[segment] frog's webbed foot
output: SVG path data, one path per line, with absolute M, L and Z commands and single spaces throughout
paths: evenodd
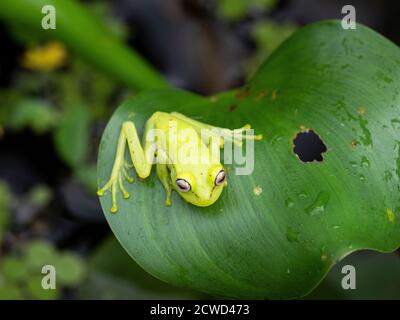
M 219 128 L 215 127 L 214 126 L 213 130 L 216 130 L 218 136 L 220 136 L 223 140 L 225 142 L 229 141 L 236 145 L 241 146 L 242 146 L 243 142 L 243 141 L 250 140 L 255 140 L 257 141 L 262 139 L 263 138 L 262 134 L 255 135 L 251 132 L 248 130 L 252 129 L 250 124 L 247 124 L 242 127 L 237 129 L 230 130 L 232 129 Z
M 222 148 L 225 142 L 231 142 L 236 145 L 242 146 L 244 140 L 260 140 L 263 138 L 261 134 L 255 135 L 249 132 L 251 125 L 249 124 L 237 129 L 229 129 L 210 125 L 190 118 L 180 113 L 172 112 L 171 114 L 177 118 L 187 122 L 197 129 L 200 135 L 202 129 L 206 129 L 210 131 L 209 134 L 205 134 L 206 141 L 204 142 L 209 142 L 211 137 L 215 139 L 220 139 L 219 144 Z
M 111 191 L 112 202 L 112 206 L 110 210 L 112 213 L 116 213 L 118 211 L 117 198 L 117 193 L 119 190 L 122 194 L 124 199 L 129 199 L 130 195 L 126 190 L 124 186 L 124 179 L 129 183 L 131 183 L 135 180 L 129 175 L 128 170 L 134 166 L 130 165 L 124 160 L 120 166 L 115 172 L 114 169 L 110 178 L 103 187 L 98 190 L 97 193 L 98 196 L 103 196 L 107 191 Z

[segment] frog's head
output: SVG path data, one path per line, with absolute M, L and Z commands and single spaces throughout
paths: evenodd
M 213 164 L 211 165 L 199 165 L 191 167 L 187 167 L 182 170 L 177 171 L 173 170 L 171 173 L 172 182 L 176 191 L 188 202 L 197 206 L 203 207 L 212 205 L 219 197 L 222 193 L 223 187 L 227 185 L 226 178 L 226 172 L 221 164 Z

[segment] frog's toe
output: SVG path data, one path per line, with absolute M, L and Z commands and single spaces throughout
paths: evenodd
M 125 199 L 129 199 L 130 198 L 130 194 L 127 192 L 123 192 L 123 198 Z
M 122 194 L 123 199 L 127 199 L 131 196 L 130 195 L 125 188 L 123 184 L 123 180 L 120 172 L 117 177 L 113 177 L 101 188 L 97 191 L 97 195 L 101 197 L 102 195 L 103 197 L 105 193 L 109 191 L 111 192 L 111 196 L 112 204 L 110 211 L 111 213 L 115 213 L 118 211 L 117 198 L 117 194 L 119 190 Z
M 128 183 L 132 183 L 134 182 L 134 178 L 129 175 L 126 168 L 123 168 L 123 174 L 125 178 L 128 182 Z
M 126 160 L 123 160 L 123 167 L 127 169 L 130 169 L 134 167 L 133 164 L 129 164 Z
M 112 182 L 110 179 L 103 187 L 97 190 L 97 194 L 99 197 L 104 196 L 105 192 L 109 190 L 111 188 Z
M 126 199 L 129 198 L 129 194 L 126 190 L 124 186 L 123 181 L 121 175 L 120 175 L 118 179 L 119 188 L 122 193 L 124 198 Z

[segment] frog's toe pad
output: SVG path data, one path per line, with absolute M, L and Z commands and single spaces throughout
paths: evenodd
M 113 205 L 110 210 L 110 212 L 114 214 L 117 213 L 118 209 L 119 208 L 115 205 Z

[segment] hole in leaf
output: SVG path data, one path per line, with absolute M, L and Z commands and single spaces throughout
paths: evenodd
M 293 141 L 294 147 L 293 145 L 293 150 L 300 160 L 304 162 L 311 162 L 316 161 L 320 162 L 324 160 L 322 154 L 327 151 L 327 147 L 318 135 L 312 130 L 306 130 L 298 133 Z

